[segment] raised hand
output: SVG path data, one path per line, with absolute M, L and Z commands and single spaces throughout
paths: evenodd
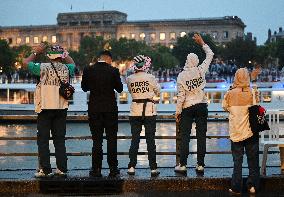
M 192 37 L 196 43 L 202 46 L 205 44 L 205 43 L 202 38 L 199 34 L 194 34 L 194 36 Z

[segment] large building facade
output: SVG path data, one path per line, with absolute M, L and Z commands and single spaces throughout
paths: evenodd
M 57 19 L 57 25 L 25 26 L 0 27 L 0 39 L 6 39 L 11 46 L 17 46 L 25 44 L 30 46 L 34 46 L 44 41 L 59 44 L 68 49 L 78 50 L 80 44 L 80 40 L 85 36 L 101 36 L 105 39 L 109 39 L 113 38 L 118 39 L 122 37 L 143 41 L 150 45 L 159 43 L 172 48 L 178 37 L 181 37 L 191 32 L 197 32 L 201 34 L 209 34 L 215 42 L 220 44 L 228 42 L 237 37 L 243 37 L 245 25 L 239 17 L 235 16 L 228 16 L 216 18 L 181 19 L 163 20 L 153 20 L 127 21 L 127 14 L 117 11 L 99 11 L 95 12 L 60 13 L 59 12 Z

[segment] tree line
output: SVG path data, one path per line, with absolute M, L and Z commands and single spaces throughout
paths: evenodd
M 72 56 L 79 70 L 81 70 L 86 66 L 95 61 L 99 51 L 106 49 L 111 51 L 113 55 L 113 59 L 117 64 L 129 61 L 135 56 L 139 54 L 143 54 L 151 57 L 153 69 L 158 70 L 159 68 L 168 69 L 176 66 L 177 65 L 183 66 L 185 62 L 188 53 L 192 52 L 197 54 L 201 62 L 205 59 L 205 55 L 203 51 L 192 39 L 193 33 L 189 33 L 183 37 L 179 37 L 172 50 L 169 48 L 160 44 L 148 45 L 144 42 L 125 38 L 105 40 L 101 37 L 92 37 L 86 36 L 81 39 L 78 51 L 69 50 L 70 55 Z M 256 62 L 265 67 L 269 64 L 276 64 L 282 68 L 284 64 L 284 39 L 279 39 L 275 42 L 267 42 L 263 45 L 257 46 L 255 42 L 244 38 L 237 38 L 227 43 L 217 45 L 209 35 L 203 35 L 204 41 L 208 44 L 215 54 L 215 57 L 225 60 L 231 60 L 240 66 L 247 66 L 251 62 Z M 7 74 L 15 71 L 22 72 L 27 72 L 27 68 L 23 67 L 22 62 L 23 58 L 27 57 L 32 51 L 32 47 L 25 45 L 14 47 L 10 47 L 6 40 L 0 40 L 0 74 L 4 73 Z M 40 55 L 37 59 L 38 62 L 48 61 L 44 55 Z

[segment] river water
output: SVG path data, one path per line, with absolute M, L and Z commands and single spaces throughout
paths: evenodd
M 0 123 L 0 137 L 29 137 L 36 136 L 36 124 L 32 123 L 28 124 L 6 124 Z M 0 170 L 9 169 L 36 169 L 38 164 L 36 156 L 21 157 L 8 156 L 6 157 L 0 157 Z M 0 152 L 5 153 L 25 153 L 29 152 L 33 153 L 37 153 L 37 146 L 36 141 L 27 140 L 23 141 L 4 140 L 0 140 Z M 205 163 L 207 167 L 232 167 L 233 165 L 231 154 L 206 154 Z M 66 142 L 67 152 L 91 152 L 92 142 L 91 140 L 67 140 Z M 88 169 L 91 165 L 91 156 L 70 156 L 68 159 L 68 169 Z M 67 123 L 67 136 L 86 136 L 90 135 L 89 127 L 87 123 Z M 208 130 L 207 135 L 228 135 L 228 121 L 218 121 L 216 122 L 208 122 Z M 207 139 L 207 151 L 230 151 L 230 141 L 227 139 Z M 156 136 L 175 136 L 175 122 L 158 122 Z M 176 144 L 174 139 L 156 139 L 157 152 L 176 151 Z M 158 167 L 171 167 L 175 166 L 175 156 L 157 155 Z M 130 126 L 128 122 L 120 122 L 118 136 L 130 136 Z M 130 140 L 118 140 L 118 152 L 128 152 L 130 145 Z M 279 166 L 280 164 L 279 153 L 268 155 L 268 165 Z M 147 155 L 138 156 L 138 163 L 137 167 L 148 167 L 148 162 Z M 126 168 L 129 161 L 128 155 L 123 155 L 118 157 L 120 168 Z M 196 154 L 190 154 L 188 158 L 188 166 L 196 166 Z M 147 151 L 145 139 L 140 140 L 140 146 L 139 151 Z M 192 139 L 190 142 L 190 151 L 196 151 L 196 140 Z M 55 158 L 51 156 L 51 161 L 52 167 L 56 167 L 55 162 Z M 103 167 L 108 167 L 106 160 L 106 156 L 104 156 Z M 51 140 L 50 145 L 51 152 L 55 151 Z M 284 131 L 284 122 L 281 122 L 280 129 Z M 106 151 L 106 142 L 104 140 L 103 147 L 105 153 Z M 192 135 L 195 135 L 195 126 L 193 124 Z M 277 147 L 270 150 L 279 150 Z M 144 135 L 144 130 L 143 128 L 141 135 Z M 244 160 L 244 165 L 246 165 L 246 157 Z M 262 146 L 260 144 L 260 150 L 262 150 Z M 260 154 L 260 159 L 263 157 Z

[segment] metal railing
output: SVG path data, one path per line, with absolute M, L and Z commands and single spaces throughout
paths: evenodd
M 176 135 L 174 136 L 155 136 L 155 139 L 170 140 L 176 140 L 176 151 L 170 151 L 156 152 L 157 155 L 175 155 L 176 157 L 176 164 L 180 163 L 179 162 L 179 158 L 180 136 L 179 127 L 177 123 L 176 126 Z M 14 152 L 10 153 L 6 153 L 0 152 L 0 157 L 21 156 L 38 156 L 38 153 L 25 152 L 21 153 Z M 36 141 L 38 137 L 0 137 L 0 141 L 10 140 L 21 141 Z M 90 136 L 69 136 L 64 138 L 67 140 L 90 140 L 93 138 Z M 93 154 L 90 152 L 69 152 L 68 151 L 67 156 L 90 156 Z M 205 137 L 208 139 L 229 139 L 229 135 L 209 135 Z M 207 151 L 206 154 L 231 154 L 230 150 L 226 151 Z M 131 140 L 133 136 L 117 136 L 118 141 L 119 140 Z M 129 155 L 129 152 L 119 152 L 118 150 L 118 155 Z M 139 151 L 137 155 L 146 155 L 149 153 L 147 152 L 143 152 Z M 278 153 L 280 152 L 278 151 L 269 151 L 269 154 Z M 173 115 L 168 115 L 170 116 L 165 116 L 163 117 L 169 119 L 173 117 Z M 195 151 L 190 151 L 189 154 L 197 154 L 197 152 Z M 196 136 L 191 136 L 190 139 L 196 139 Z M 51 157 L 52 156 L 56 155 L 54 153 L 50 153 Z M 141 136 L 141 139 L 145 139 L 145 136 Z M 263 150 L 258 153 L 263 154 Z M 284 136 L 280 135 L 282 139 Z M 106 139 L 105 135 L 103 139 Z M 105 151 L 103 154 L 106 155 Z M 52 137 L 49 139 L 52 140 Z

